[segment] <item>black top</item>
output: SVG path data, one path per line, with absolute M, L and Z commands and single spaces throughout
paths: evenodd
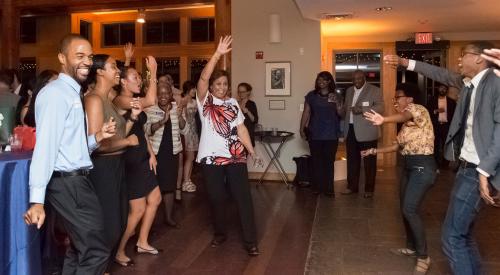
M 129 147 L 125 153 L 125 159 L 126 163 L 130 163 L 141 162 L 149 159 L 149 154 L 146 141 L 144 129 L 144 125 L 147 120 L 147 116 L 145 112 L 141 112 L 138 117 L 138 121 L 134 123 L 134 124 L 128 135 L 136 134 L 139 144 L 133 147 Z
M 248 100 L 245 105 L 245 109 L 246 107 L 250 113 L 251 112 L 254 117 L 254 121 L 252 122 L 249 117 L 248 114 L 244 114 L 245 117 L 244 124 L 248 130 L 252 145 L 253 146 L 255 146 L 255 125 L 258 124 L 258 117 L 257 108 L 255 102 Z

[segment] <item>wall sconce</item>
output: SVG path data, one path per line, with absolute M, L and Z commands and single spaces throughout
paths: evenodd
M 269 17 L 269 42 L 272 43 L 280 43 L 281 41 L 281 34 L 280 19 L 280 15 L 278 14 L 270 14 Z
M 146 17 L 145 10 L 143 9 L 139 9 L 138 11 L 138 15 L 136 20 L 137 22 L 142 24 L 146 22 Z

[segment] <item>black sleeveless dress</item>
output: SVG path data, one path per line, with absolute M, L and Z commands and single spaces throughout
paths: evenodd
M 128 148 L 124 155 L 125 163 L 125 176 L 127 187 L 129 200 L 141 198 L 147 196 L 158 184 L 156 177 L 153 170 L 150 170 L 149 163 L 149 155 L 144 129 L 144 125 L 147 120 L 147 115 L 142 111 L 139 116 L 138 121 L 134 123 L 129 135 L 135 134 L 138 138 L 139 144 L 136 146 Z
M 177 179 L 178 175 L 178 166 L 179 162 L 178 160 L 179 154 L 174 155 L 173 150 L 172 127 L 171 120 L 169 119 L 163 128 L 163 133 L 161 142 L 156 156 L 158 164 L 157 169 L 159 186 L 162 193 L 174 192 L 176 188 Z

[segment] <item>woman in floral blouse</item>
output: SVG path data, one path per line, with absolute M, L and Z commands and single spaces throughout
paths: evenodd
M 380 125 L 384 123 L 404 123 L 397 136 L 397 141 L 391 146 L 377 149 L 371 148 L 362 152 L 362 156 L 367 156 L 373 154 L 399 151 L 403 160 L 403 169 L 401 177 L 400 204 L 407 237 L 407 247 L 390 250 L 399 255 L 417 257 L 414 274 L 425 274 L 430 266 L 430 258 L 427 253 L 427 249 L 424 226 L 419 214 L 419 209 L 426 193 L 434 183 L 436 175 L 436 164 L 433 157 L 434 149 L 434 132 L 429 113 L 425 107 L 414 102 L 419 93 L 418 87 L 410 83 L 397 84 L 394 102 L 397 113 L 393 115 L 384 117 L 374 111 L 364 113 L 365 118 L 375 125 Z
M 230 45 L 232 41 L 230 36 L 221 38 L 216 51 L 204 68 L 197 85 L 196 100 L 202 124 L 202 129 L 197 160 L 201 164 L 205 179 L 208 196 L 213 211 L 214 237 L 211 243 L 212 247 L 216 247 L 222 244 L 226 239 L 225 220 L 226 202 L 226 190 L 229 189 L 236 203 L 241 221 L 244 245 L 249 255 L 254 256 L 259 254 L 257 243 L 252 199 L 248 179 L 248 174 L 246 161 L 248 152 L 256 161 L 262 162 L 256 155 L 247 130 L 244 124 L 244 116 L 238 103 L 235 99 L 227 96 L 229 75 L 226 71 L 218 70 L 214 71 L 217 61 L 225 54 L 231 50 Z

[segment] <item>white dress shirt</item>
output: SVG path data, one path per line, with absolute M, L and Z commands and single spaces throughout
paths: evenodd
M 354 89 L 354 93 L 352 102 L 351 107 L 355 106 L 356 103 L 358 99 L 360 94 L 365 86 L 366 86 L 366 81 L 365 84 L 359 89 L 358 90 L 355 86 Z M 349 123 L 352 124 L 353 124 L 353 114 L 351 110 L 350 115 Z

